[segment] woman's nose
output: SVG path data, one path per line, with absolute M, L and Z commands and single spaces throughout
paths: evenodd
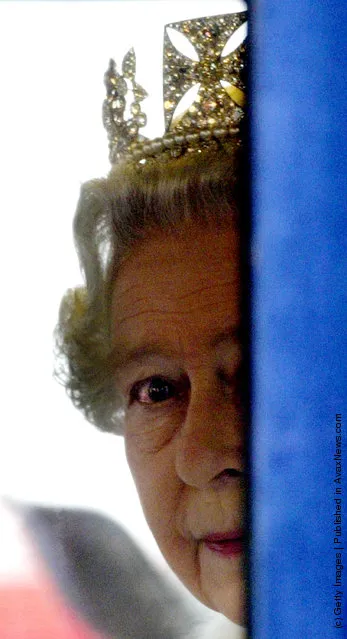
M 196 392 L 192 390 L 184 421 L 176 440 L 176 471 L 181 480 L 188 485 L 203 489 L 214 483 L 224 480 L 228 476 L 238 475 L 244 471 L 244 428 L 239 403 L 231 397 L 227 397 L 222 393 L 218 394 L 215 390 L 206 389 L 202 392 Z

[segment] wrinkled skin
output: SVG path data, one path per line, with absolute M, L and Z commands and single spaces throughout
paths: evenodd
M 244 481 L 244 422 L 240 392 L 242 349 L 239 336 L 241 287 L 240 276 L 239 235 L 233 227 L 204 229 L 191 223 L 178 235 L 157 233 L 137 247 L 123 264 L 115 282 L 113 303 L 114 339 L 119 355 L 116 382 L 125 398 L 125 438 L 127 457 L 148 523 L 164 556 L 180 579 L 200 601 L 238 623 L 242 623 L 244 603 L 243 552 L 228 556 L 212 551 L 205 540 L 208 535 L 240 530 L 243 525 Z

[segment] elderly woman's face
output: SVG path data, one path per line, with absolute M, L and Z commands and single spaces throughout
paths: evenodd
M 240 386 L 242 349 L 239 339 L 240 309 L 239 237 L 234 228 L 205 230 L 192 224 L 176 237 L 159 233 L 141 245 L 124 263 L 115 283 L 114 296 L 114 323 L 116 344 L 120 354 L 117 382 L 125 398 L 125 440 L 128 461 L 138 490 L 147 521 L 168 563 L 183 582 L 202 602 L 237 622 L 242 622 L 243 597 L 242 554 L 243 499 L 244 495 L 243 472 L 244 427 L 240 397 Z

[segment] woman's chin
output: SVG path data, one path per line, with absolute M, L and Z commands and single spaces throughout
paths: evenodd
M 200 556 L 201 580 L 201 586 L 205 599 L 204 603 L 208 602 L 207 605 L 222 614 L 234 623 L 242 626 L 246 626 L 246 592 L 243 565 L 243 554 L 232 557 L 219 556 L 207 549 L 203 549 Z
M 228 591 L 220 595 L 218 603 L 218 609 L 217 611 L 224 615 L 228 619 L 237 625 L 245 627 L 246 625 L 246 617 L 245 602 L 244 589 L 232 590 Z

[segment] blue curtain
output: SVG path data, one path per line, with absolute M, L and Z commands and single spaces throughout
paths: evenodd
M 252 299 L 252 385 L 251 468 L 252 538 L 250 594 L 250 636 L 254 639 L 333 639 L 347 637 L 346 585 L 347 563 L 347 522 L 342 518 L 347 491 L 337 479 L 339 470 L 339 446 L 342 440 L 342 468 L 347 472 L 347 459 L 343 457 L 344 420 L 343 385 L 346 379 L 346 178 L 346 35 L 347 7 L 344 1 L 264 0 L 251 4 L 251 93 L 252 231 L 251 252 L 253 292 Z M 346 568 L 338 570 L 344 558 Z

